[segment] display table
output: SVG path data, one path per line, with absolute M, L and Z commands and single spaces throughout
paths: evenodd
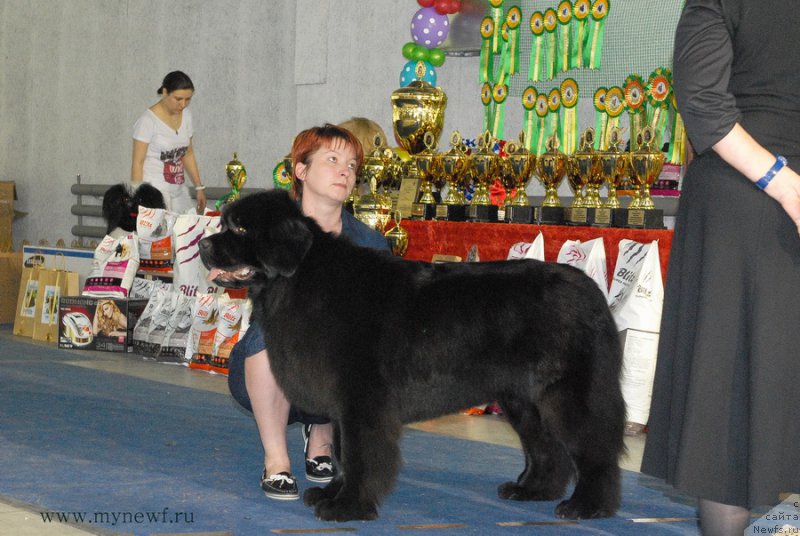
M 669 230 L 646 230 L 573 226 L 530 225 L 524 224 L 453 222 L 441 221 L 403 220 L 400 224 L 409 232 L 409 245 L 405 259 L 430 261 L 434 254 L 455 255 L 465 259 L 472 244 L 478 245 L 478 253 L 481 261 L 506 260 L 510 246 L 518 242 L 532 242 L 541 231 L 544 237 L 545 261 L 555 261 L 562 246 L 566 240 L 578 240 L 582 242 L 602 237 L 605 247 L 609 282 L 617 259 L 619 240 L 626 239 L 647 243 L 658 240 L 662 273 L 662 277 L 666 277 L 666 272 L 673 231 Z

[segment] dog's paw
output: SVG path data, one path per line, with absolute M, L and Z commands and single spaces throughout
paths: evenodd
M 356 502 L 352 502 L 333 499 L 324 499 L 316 504 L 315 514 L 318 519 L 325 521 L 334 521 L 341 522 L 353 520 L 373 520 L 378 517 L 377 508 L 373 505 L 367 505 Z
M 303 497 L 304 503 L 307 506 L 313 507 L 322 500 L 330 498 L 325 492 L 326 488 L 320 487 L 313 487 L 307 489 L 304 493 Z
M 557 499 L 564 495 L 562 490 L 533 490 L 520 486 L 517 482 L 509 481 L 498 486 L 498 495 L 501 499 L 521 501 L 547 501 Z
M 556 507 L 555 512 L 556 516 L 563 519 L 586 519 L 612 517 L 616 512 L 616 508 L 611 506 L 584 502 L 574 498 L 562 502 Z

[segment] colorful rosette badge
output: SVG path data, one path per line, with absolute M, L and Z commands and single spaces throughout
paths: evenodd
M 660 147 L 667 121 L 667 113 L 670 105 L 672 93 L 672 86 L 671 71 L 665 67 L 660 67 L 651 74 L 646 88 L 647 108 L 647 123 L 654 129 L 656 137 L 655 147 Z

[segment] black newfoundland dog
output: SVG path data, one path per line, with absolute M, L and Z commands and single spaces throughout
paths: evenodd
M 496 399 L 520 438 L 526 466 L 516 480 L 498 486 L 501 498 L 517 500 L 554 500 L 563 496 L 573 476 L 577 482 L 572 496 L 558 505 L 555 514 L 565 519 L 614 516 L 620 501 L 620 472 L 617 459 L 623 451 L 625 408 L 620 389 L 621 351 L 617 330 L 604 297 L 594 282 L 581 271 L 565 265 L 532 261 L 435 264 L 407 261 L 359 247 L 323 231 L 281 190 L 250 195 L 225 207 L 222 232 L 200 241 L 202 258 L 217 283 L 231 287 L 249 286 L 257 326 L 264 330 L 272 371 L 291 403 L 310 413 L 329 416 L 335 425 L 338 476 L 324 488 L 309 488 L 303 498 L 321 520 L 376 519 L 378 503 L 393 488 L 401 463 L 399 444 L 402 425 L 451 413 Z

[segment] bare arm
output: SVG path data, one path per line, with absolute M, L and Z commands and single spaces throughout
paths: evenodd
M 147 149 L 149 144 L 135 139 L 133 141 L 131 176 L 131 181 L 135 187 L 143 181 L 143 167 Z
M 199 172 L 192 144 L 190 139 L 189 147 L 183 158 L 184 167 L 189 174 L 192 182 L 196 187 L 202 187 L 202 181 Z M 204 212 L 206 205 L 206 198 L 204 190 L 201 189 L 196 191 L 197 203 L 197 212 L 201 214 Z
M 736 123 L 731 131 L 713 146 L 713 150 L 724 160 L 754 183 L 760 179 L 775 163 L 775 156 L 757 142 L 740 124 Z M 774 177 L 764 191 L 779 203 L 796 225 L 800 235 L 800 176 L 790 167 L 799 163 L 788 162 Z

